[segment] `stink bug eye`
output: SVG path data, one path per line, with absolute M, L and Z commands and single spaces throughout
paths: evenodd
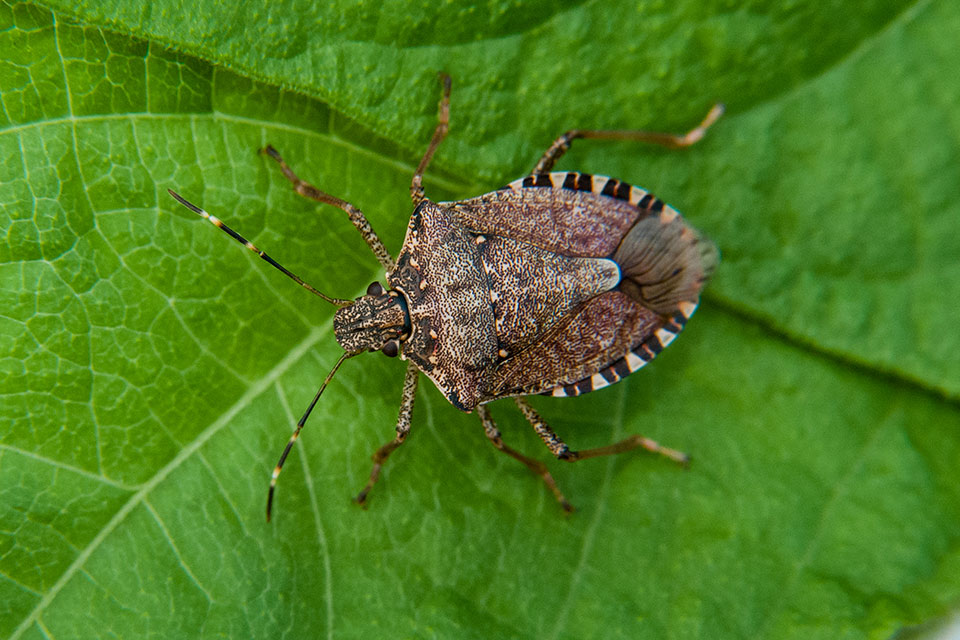
M 419 374 L 424 373 L 456 408 L 469 412 L 476 410 L 489 442 L 539 475 L 565 511 L 572 509 L 543 463 L 506 446 L 486 404 L 510 396 L 555 457 L 569 462 L 642 448 L 685 464 L 689 457 L 637 434 L 605 447 L 573 451 L 522 397 L 530 395 L 574 396 L 613 384 L 648 363 L 678 335 L 698 306 L 700 293 L 718 261 L 718 251 L 671 207 L 644 190 L 614 178 L 577 172 L 552 172 L 553 166 L 577 138 L 639 141 L 678 149 L 696 143 L 724 111 L 716 104 L 699 125 L 684 135 L 639 131 L 570 130 L 556 139 L 528 175 L 496 191 L 462 201 L 435 203 L 425 197 L 421 178 L 449 128 L 450 78 L 443 74 L 437 127 L 410 184 L 414 209 L 401 250 L 395 261 L 358 208 L 301 180 L 271 145 L 263 149 L 302 196 L 344 210 L 386 272 L 387 289 L 375 280 L 355 301 L 329 297 L 313 288 L 215 217 L 170 191 L 174 198 L 215 225 L 309 291 L 336 306 L 334 333 L 344 352 L 322 384 L 295 428 L 273 472 L 266 502 L 269 521 L 277 477 L 309 415 L 343 361 L 368 350 L 408 360 L 395 436 L 375 452 L 368 482 L 354 500 L 363 506 L 387 458 L 408 437 Z
M 391 340 L 386 343 L 381 350 L 382 353 L 388 357 L 396 357 L 399 353 L 399 342 L 396 340 Z

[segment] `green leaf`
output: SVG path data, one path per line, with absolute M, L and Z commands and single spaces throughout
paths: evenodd
M 408 3 L 303 7 L 273 2 L 259 14 L 212 3 L 195 12 L 133 1 L 62 6 L 81 21 L 28 4 L 0 4 L 0 635 L 13 637 L 185 636 L 879 638 L 960 604 L 960 332 L 960 233 L 960 112 L 959 48 L 960 6 L 932 1 L 860 4 L 794 3 L 781 9 L 611 3 L 443 4 L 432 13 Z M 721 247 L 723 260 L 698 314 L 679 340 L 649 367 L 611 388 L 573 400 L 533 399 L 538 410 L 575 449 L 602 445 L 637 431 L 694 455 L 688 473 L 652 456 L 633 454 L 549 468 L 579 511 L 566 520 L 536 477 L 489 445 L 475 417 L 460 414 L 424 379 L 409 441 L 391 457 L 364 513 L 349 502 L 370 473 L 369 454 L 392 436 L 404 364 L 372 354 L 346 363 L 320 402 L 281 476 L 274 523 L 262 522 L 267 479 L 291 428 L 338 356 L 329 308 L 169 198 L 171 187 L 208 209 L 328 295 L 356 296 L 384 273 L 342 213 L 298 198 L 259 147 L 273 143 L 302 177 L 363 208 L 391 251 L 399 250 L 409 210 L 408 183 L 434 125 L 440 67 L 454 76 L 452 129 L 426 179 L 427 193 L 437 200 L 477 195 L 527 171 L 554 136 L 571 127 L 688 128 L 720 97 L 730 110 L 701 145 L 682 152 L 578 141 L 561 166 L 615 175 L 650 188 L 683 211 Z M 509 401 L 491 406 L 508 444 L 546 461 L 549 455 Z

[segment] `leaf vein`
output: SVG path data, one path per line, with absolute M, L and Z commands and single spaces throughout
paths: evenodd
M 53 25 L 54 31 L 53 42 L 56 53 L 61 63 L 60 67 L 66 96 L 71 138 L 72 151 L 77 169 L 77 173 L 82 186 L 82 190 L 90 211 L 94 211 L 93 203 L 90 199 L 88 186 L 83 175 L 81 156 L 79 149 L 74 107 L 72 99 L 72 93 L 66 68 L 66 62 L 61 49 L 60 21 L 58 15 L 53 13 Z M 93 432 L 98 470 L 103 475 L 103 461 L 99 422 L 93 421 Z M 93 362 L 93 340 L 87 340 L 88 362 Z
M 415 165 L 398 159 L 387 157 L 373 150 L 336 135 L 317 131 L 293 125 L 245 117 L 213 110 L 209 112 L 191 113 L 165 113 L 131 112 L 115 114 L 72 115 L 29 122 L 15 126 L 0 129 L 0 136 L 15 134 L 48 126 L 67 125 L 74 127 L 79 123 L 101 123 L 121 121 L 128 121 L 135 125 L 139 121 L 149 120 L 160 121 L 188 120 L 194 118 L 206 118 L 216 121 L 253 126 L 265 129 L 288 133 L 298 136 L 318 139 L 349 152 L 358 154 L 375 160 L 386 165 L 390 168 L 412 175 L 415 171 Z M 461 182 L 433 174 L 427 180 L 442 189 L 454 192 L 480 192 L 482 186 L 466 181 Z
M 0 444 L 0 451 L 5 451 L 11 453 L 18 454 L 36 461 L 50 466 L 56 469 L 71 472 L 110 486 L 116 488 L 127 491 L 136 491 L 140 486 L 128 485 L 111 479 L 105 476 L 100 473 L 96 473 L 65 463 L 16 447 L 5 444 Z
M 205 588 L 201 582 L 190 568 L 180 551 L 174 540 L 172 535 L 165 525 L 162 519 L 150 502 L 146 498 L 143 503 L 147 510 L 151 515 L 155 521 L 174 554 L 178 562 L 188 576 L 201 591 L 205 596 L 210 604 L 214 604 L 215 600 L 211 593 Z M 203 635 L 202 633 L 197 635 Z
M 595 501 L 596 507 L 593 512 L 591 519 L 584 531 L 580 548 L 580 553 L 572 572 L 566 596 L 563 603 L 559 606 L 555 624 L 548 637 L 556 639 L 560 636 L 574 603 L 576 590 L 579 586 L 580 579 L 587 567 L 588 561 L 601 519 L 604 513 L 607 496 L 611 489 L 614 465 L 616 456 L 608 456 L 604 472 Z M 620 384 L 616 412 L 612 419 L 614 427 L 611 440 L 616 443 L 621 437 L 624 424 L 627 386 Z
M 770 628 L 787 605 L 802 573 L 812 562 L 821 539 L 825 532 L 826 525 L 841 499 L 846 496 L 855 476 L 860 473 L 870 453 L 880 440 L 881 435 L 886 431 L 886 424 L 878 420 L 877 427 L 852 461 L 844 475 L 831 485 L 829 496 L 823 501 L 818 520 L 803 552 L 794 564 L 793 569 L 781 588 L 776 591 L 778 597 L 768 609 L 766 617 L 762 624 L 759 632 L 750 635 L 750 637 L 770 637 Z

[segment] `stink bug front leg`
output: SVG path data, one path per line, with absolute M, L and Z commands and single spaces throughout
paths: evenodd
M 548 173 L 557 161 L 569 148 L 574 139 L 581 138 L 634 141 L 655 144 L 669 148 L 681 148 L 690 146 L 702 139 L 706 131 L 724 113 L 724 105 L 719 103 L 714 105 L 700 124 L 683 135 L 656 132 L 633 130 L 571 130 L 558 137 L 543 155 L 534 168 L 531 174 L 536 175 Z
M 425 196 L 422 184 L 422 177 L 436 150 L 448 133 L 449 127 L 450 106 L 449 105 L 452 81 L 449 75 L 441 72 L 440 77 L 443 90 L 438 109 L 438 122 L 428 148 L 416 170 L 411 182 L 410 192 L 414 207 L 424 200 Z
M 348 216 L 351 222 L 360 233 L 380 263 L 389 274 L 395 267 L 395 262 L 360 209 L 341 199 L 331 195 L 304 181 L 297 176 L 273 147 L 269 145 L 260 151 L 273 158 L 279 165 L 284 175 L 292 184 L 295 191 L 303 197 L 334 206 L 344 211 Z

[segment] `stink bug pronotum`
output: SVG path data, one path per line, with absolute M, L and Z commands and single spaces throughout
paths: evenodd
M 343 352 L 298 422 L 271 476 L 266 509 L 269 521 L 277 476 L 313 408 L 343 361 L 361 353 L 376 350 L 408 361 L 395 437 L 372 454 L 373 466 L 368 482 L 354 500 L 363 505 L 387 458 L 408 437 L 419 374 L 428 376 L 453 405 L 466 413 L 476 409 L 487 437 L 497 449 L 519 461 L 542 478 L 566 512 L 572 509 L 544 464 L 505 445 L 485 403 L 510 396 L 556 458 L 569 461 L 619 453 L 640 447 L 686 464 L 687 456 L 638 434 L 608 446 L 580 451 L 571 450 L 523 398 L 528 395 L 574 396 L 612 384 L 645 365 L 675 338 L 696 309 L 701 291 L 717 262 L 717 250 L 673 209 L 644 190 L 612 178 L 575 172 L 550 172 L 575 138 L 641 141 L 679 149 L 696 143 L 724 109 L 715 104 L 701 124 L 684 135 L 634 131 L 571 130 L 556 139 L 536 164 L 531 174 L 496 191 L 463 201 L 435 203 L 425 197 L 421 178 L 448 129 L 451 80 L 444 74 L 437 128 L 410 184 L 414 208 L 399 257 L 393 259 L 358 208 L 299 179 L 272 146 L 261 150 L 276 161 L 299 195 L 343 209 L 384 268 L 389 289 L 374 281 L 357 300 L 334 299 L 313 288 L 215 217 L 170 191 L 181 204 L 201 215 L 302 286 L 337 307 L 333 329 Z

